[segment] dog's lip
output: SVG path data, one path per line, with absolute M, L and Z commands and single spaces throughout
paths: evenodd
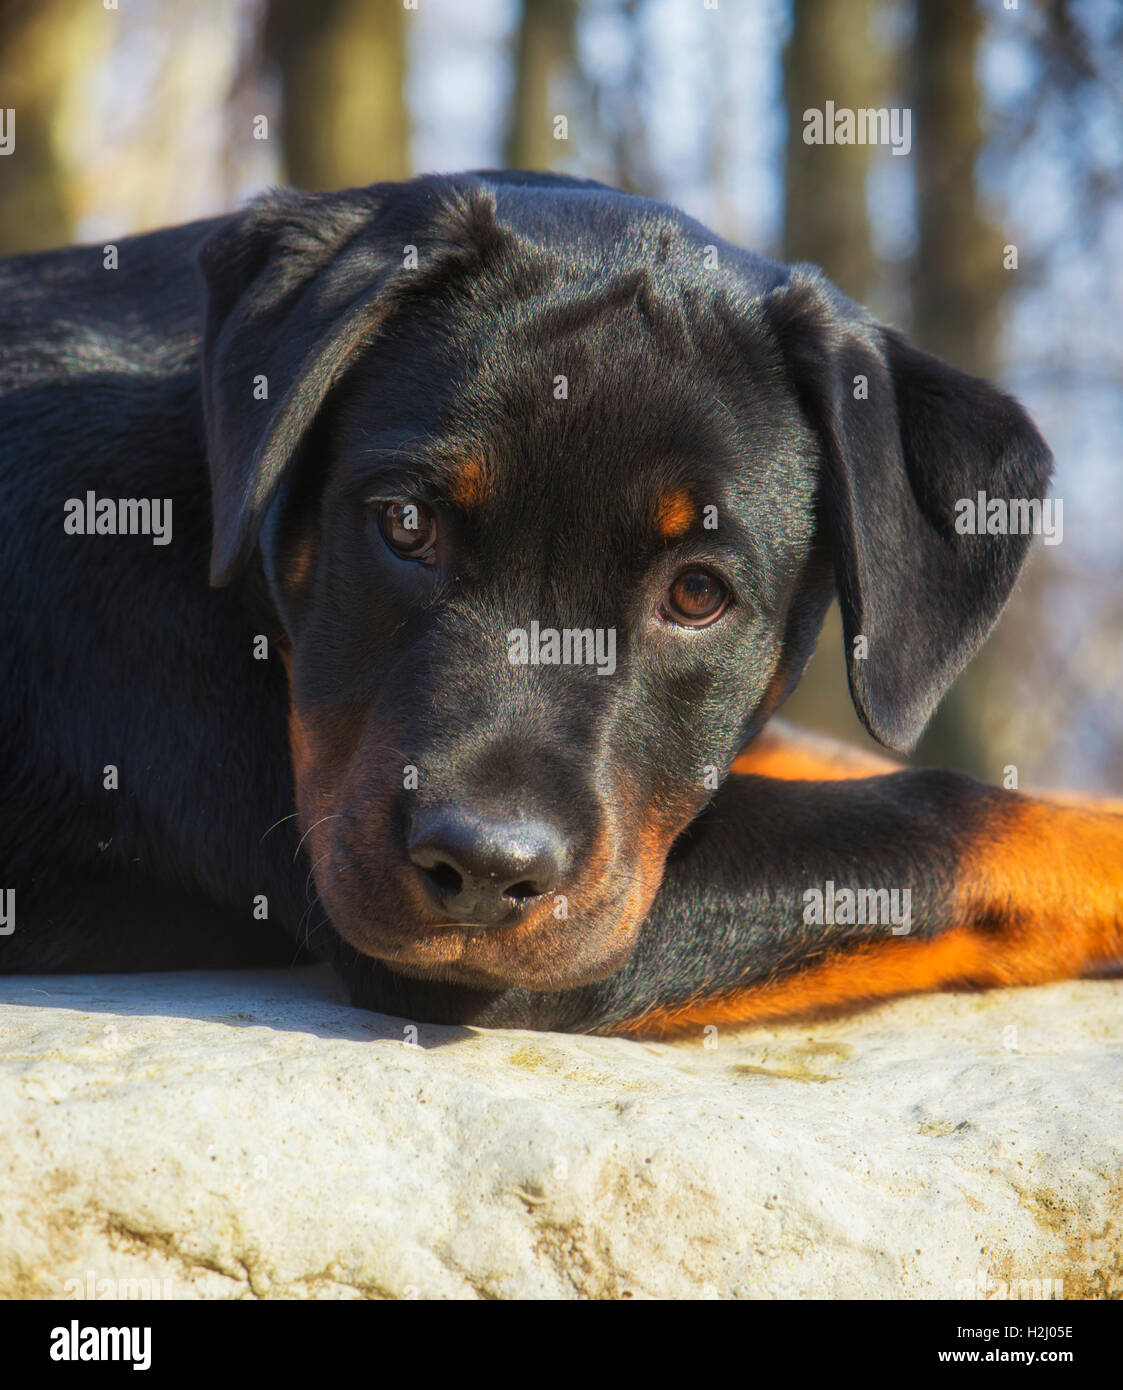
M 438 923 L 412 924 L 407 931 L 385 931 L 372 924 L 363 934 L 361 942 L 351 937 L 352 944 L 364 953 L 390 967 L 417 974 L 420 978 L 439 974 L 454 966 L 463 983 L 473 983 L 495 989 L 509 984 L 504 971 L 506 948 L 518 949 L 512 939 L 517 927 L 526 925 L 524 920 L 497 927 L 483 927 L 466 924 Z
M 389 964 L 415 964 L 419 965 L 449 963 L 459 958 L 474 939 L 478 940 L 483 934 L 481 929 L 471 929 L 467 925 L 448 922 L 414 925 L 405 933 L 394 933 L 388 936 L 375 925 L 368 928 L 364 950 Z
M 575 988 L 602 980 L 619 967 L 619 961 L 613 956 L 562 972 L 535 972 L 528 977 L 525 962 L 500 960 L 482 963 L 468 955 L 448 957 L 432 956 L 422 959 L 380 954 L 379 959 L 389 968 L 407 977 L 422 980 L 457 983 L 462 986 L 493 991 L 516 988 L 557 991 Z
M 448 922 L 413 922 L 408 929 L 389 930 L 370 925 L 361 944 L 351 938 L 361 951 L 391 968 L 419 978 L 453 979 L 464 985 L 494 990 L 521 985 L 535 988 L 564 989 L 602 979 L 619 965 L 622 956 L 619 947 L 590 955 L 578 940 L 542 943 L 541 930 L 555 925 L 549 920 L 531 924 L 522 918 L 501 926 L 486 927 Z M 554 958 L 551 964 L 538 960 L 540 941 Z M 535 978 L 530 982 L 528 969 Z
M 509 938 L 519 928 L 531 928 L 542 923 L 533 922 L 532 904 L 528 903 L 524 908 L 516 908 L 502 921 L 487 924 L 464 922 L 440 918 L 414 916 L 408 927 L 388 927 L 375 916 L 365 923 L 364 938 L 378 946 L 377 954 L 388 962 L 393 959 L 406 960 L 410 953 L 418 949 L 427 954 L 427 947 L 446 948 L 455 941 L 463 951 L 470 948 L 491 945 Z

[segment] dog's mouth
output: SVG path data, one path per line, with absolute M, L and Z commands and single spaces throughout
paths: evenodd
M 673 825 L 663 805 L 656 814 L 625 786 L 574 814 L 574 806 L 543 803 L 535 814 L 524 809 L 532 800 L 513 789 L 498 801 L 431 796 L 421 804 L 406 802 L 384 773 L 371 777 L 369 767 L 386 768 L 385 760 L 320 755 L 323 740 L 294 713 L 293 753 L 303 850 L 311 864 L 319 903 L 333 931 L 355 950 L 403 974 L 497 991 L 515 987 L 554 992 L 597 982 L 616 972 L 634 951 L 643 922 L 661 882 L 668 848 L 692 807 L 680 806 Z M 397 735 L 380 728 L 380 743 L 397 741 Z M 591 827 L 566 834 L 559 827 Z
M 405 947 L 365 950 L 396 972 L 411 978 L 447 982 L 494 991 L 518 987 L 552 992 L 595 983 L 615 972 L 631 952 L 631 941 L 599 960 L 572 961 L 565 952 L 560 960 L 541 951 L 541 941 L 531 958 L 510 943 L 502 943 L 451 927 L 437 927 L 416 933 Z
M 415 866 L 402 857 L 388 855 L 385 843 L 377 834 L 365 834 L 361 842 L 350 844 L 344 816 L 315 826 L 307 837 L 320 903 L 334 931 L 353 948 L 404 975 L 497 991 L 517 987 L 554 992 L 600 981 L 620 968 L 634 949 L 642 922 L 661 881 L 662 861 L 626 859 L 608 851 L 596 857 L 565 886 L 570 890 L 514 897 L 510 909 L 495 922 L 461 921 L 438 913 Z
M 629 878 L 616 892 L 607 886 L 586 905 L 570 902 L 567 915 L 557 918 L 549 901 L 525 909 L 512 920 L 488 926 L 435 919 L 415 892 L 407 891 L 359 911 L 349 897 L 323 888 L 320 896 L 336 932 L 361 953 L 376 958 L 394 970 L 412 977 L 447 981 L 494 990 L 516 987 L 550 991 L 572 988 L 602 980 L 619 968 L 634 949 L 639 929 L 655 890 Z

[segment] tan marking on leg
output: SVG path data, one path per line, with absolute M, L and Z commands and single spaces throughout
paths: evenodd
M 951 987 L 987 987 L 1042 984 L 1095 972 L 1123 958 L 1123 815 L 1019 797 L 998 814 L 991 830 L 977 835 L 961 860 L 961 884 L 949 930 L 933 941 L 900 937 L 832 952 L 787 975 L 667 1008 L 654 1009 L 603 1031 L 665 1038 L 710 1024 L 739 1025 L 860 1005 L 905 994 Z
M 784 721 L 776 720 L 767 725 L 737 758 L 731 767 L 734 773 L 759 775 L 784 780 L 807 780 L 811 781 L 848 780 L 902 771 L 901 765 L 888 757 L 816 734 L 797 729 Z

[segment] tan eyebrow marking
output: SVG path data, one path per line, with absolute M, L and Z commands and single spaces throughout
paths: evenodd
M 667 541 L 679 538 L 688 532 L 696 519 L 697 509 L 689 492 L 685 489 L 676 489 L 661 494 L 656 502 L 655 519 L 660 536 Z
M 487 498 L 491 485 L 490 473 L 483 453 L 475 453 L 464 457 L 458 461 L 449 478 L 449 497 L 454 504 L 466 509 L 478 506 Z

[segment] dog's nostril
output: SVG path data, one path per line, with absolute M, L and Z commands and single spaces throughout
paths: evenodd
M 504 889 L 504 896 L 520 902 L 530 898 L 541 896 L 541 891 L 538 886 L 528 881 L 521 881 Z
M 562 832 L 550 823 L 523 816 L 518 818 L 489 816 L 466 806 L 441 805 L 420 810 L 412 816 L 407 847 L 408 857 L 418 871 L 431 907 L 463 924 L 498 925 L 511 921 L 525 906 L 555 890 L 565 871 L 569 848 Z
M 424 870 L 439 892 L 447 894 L 459 894 L 463 888 L 463 880 L 461 874 L 449 864 L 440 862 L 435 865 Z

